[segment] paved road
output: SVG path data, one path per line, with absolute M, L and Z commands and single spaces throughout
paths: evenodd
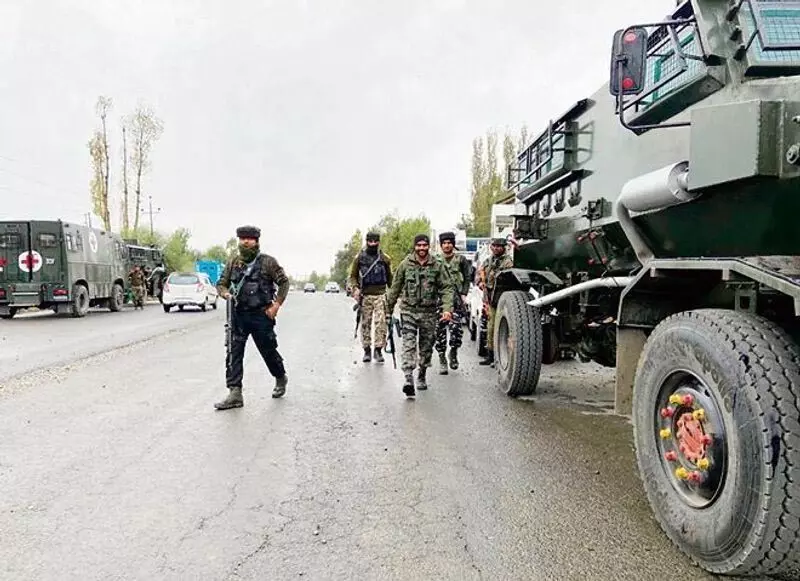
M 653 522 L 636 474 L 628 421 L 603 413 L 610 375 L 589 375 L 585 368 L 550 368 L 543 381 L 543 397 L 514 402 L 489 386 L 490 373 L 469 353 L 461 370 L 446 377 L 432 376 L 431 389 L 408 401 L 400 391 L 402 376 L 390 364 L 364 366 L 352 336 L 353 314 L 346 296 L 292 294 L 279 323 L 280 343 L 291 377 L 285 399 L 270 399 L 272 383 L 250 343 L 245 376 L 245 408 L 216 413 L 211 404 L 223 396 L 223 312 L 165 314 L 158 310 L 120 315 L 104 329 L 120 344 L 130 319 L 130 337 L 141 337 L 143 328 L 158 330 L 152 338 L 105 354 L 7 381 L 0 396 L 0 579 L 118 579 L 454 579 L 709 579 L 676 551 Z M 60 329 L 76 321 L 35 321 L 30 329 Z M 96 332 L 108 315 L 77 321 Z M 569 402 L 578 394 L 601 403 L 590 406 Z

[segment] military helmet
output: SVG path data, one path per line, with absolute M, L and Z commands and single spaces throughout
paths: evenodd
M 237 227 L 236 234 L 238 238 L 252 238 L 259 239 L 261 232 L 259 228 L 255 226 L 249 225 Z

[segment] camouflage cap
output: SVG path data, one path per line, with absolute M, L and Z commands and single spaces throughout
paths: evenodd
M 237 227 L 236 234 L 238 238 L 252 238 L 259 239 L 261 232 L 259 228 L 255 226 L 249 225 Z
M 439 239 L 440 243 L 441 243 L 448 240 L 454 243 L 455 245 L 455 239 L 456 237 L 454 232 L 451 232 L 447 231 L 449 232 L 444 232 L 439 235 Z
M 494 245 L 501 246 L 505 247 L 507 244 L 507 240 L 504 238 L 493 238 L 491 244 Z

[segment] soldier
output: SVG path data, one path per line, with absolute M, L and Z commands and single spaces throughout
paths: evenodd
M 143 310 L 144 306 L 144 299 L 146 290 L 145 283 L 145 276 L 140 266 L 139 265 L 135 265 L 129 275 L 129 280 L 132 288 L 134 309 L 139 308 Z
M 382 351 L 387 341 L 387 331 L 385 294 L 388 286 L 392 285 L 391 260 L 379 247 L 380 237 L 378 233 L 371 232 L 366 235 L 366 246 L 356 257 L 351 266 L 349 280 L 353 298 L 358 301 L 361 312 L 361 334 L 364 353 L 363 362 L 371 362 L 373 344 L 376 363 L 384 363 Z M 375 325 L 374 336 L 371 341 L 371 329 L 373 320 Z
M 481 365 L 492 365 L 494 361 L 494 329 L 496 314 L 496 307 L 492 305 L 497 276 L 501 271 L 513 268 L 513 261 L 506 251 L 507 240 L 503 238 L 496 238 L 492 240 L 491 247 L 492 256 L 487 259 L 482 268 L 482 280 L 481 285 L 484 292 L 484 301 L 487 306 L 488 311 L 487 334 L 487 356 L 478 363 Z
M 462 316 L 465 315 L 466 296 L 469 291 L 471 268 L 469 261 L 462 255 L 455 253 L 455 234 L 451 232 L 443 232 L 439 237 L 443 260 L 452 281 L 455 302 L 451 322 L 439 321 L 436 330 L 435 349 L 439 355 L 440 369 L 439 374 L 448 374 L 448 363 L 445 353 L 447 345 L 448 328 L 450 332 L 450 351 L 449 358 L 450 368 L 454 370 L 458 368 L 457 350 L 462 346 Z
M 414 397 L 415 391 L 413 372 L 419 362 L 417 385 L 420 390 L 427 390 L 426 371 L 430 366 L 437 322 L 437 309 L 440 303 L 442 311 L 441 320 L 450 321 L 453 307 L 453 286 L 443 261 L 429 253 L 429 236 L 420 233 L 414 240 L 414 251 L 403 260 L 395 273 L 393 283 L 387 294 L 387 316 L 391 318 L 396 302 L 401 299 L 401 321 L 403 345 L 402 362 L 402 369 L 405 375 L 404 393 L 409 397 Z
M 231 361 L 226 370 L 226 384 L 230 392 L 226 399 L 214 405 L 219 410 L 243 406 L 242 388 L 244 351 L 248 336 L 252 335 L 255 344 L 271 374 L 277 380 L 271 397 L 276 398 L 284 396 L 288 382 L 282 358 L 277 349 L 277 338 L 274 330 L 276 317 L 288 293 L 290 281 L 275 257 L 259 252 L 260 229 L 254 226 L 240 226 L 236 232 L 238 239 L 238 255 L 228 261 L 217 285 L 219 295 L 227 300 L 233 296 Z M 277 297 L 274 285 L 278 286 Z

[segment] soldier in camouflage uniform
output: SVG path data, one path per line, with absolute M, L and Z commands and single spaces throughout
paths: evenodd
M 498 297 L 494 296 L 497 275 L 502 271 L 513 268 L 513 260 L 506 252 L 507 241 L 503 238 L 494 238 L 491 244 L 492 256 L 488 258 L 484 265 L 481 285 L 484 292 L 484 301 L 487 306 L 488 312 L 487 335 L 487 356 L 478 363 L 482 365 L 494 365 L 494 328 L 496 320 L 496 308 L 493 304 Z
M 442 258 L 452 281 L 455 302 L 451 321 L 438 321 L 436 332 L 435 349 L 439 355 L 440 369 L 439 374 L 448 374 L 448 362 L 445 355 L 449 329 L 450 337 L 450 347 L 449 362 L 450 368 L 454 370 L 458 368 L 457 350 L 462 346 L 462 318 L 465 314 L 466 296 L 469 291 L 471 266 L 468 260 L 462 255 L 455 253 L 455 234 L 451 232 L 445 232 L 439 235 L 440 246 L 442 251 Z
M 144 301 L 146 290 L 146 281 L 144 273 L 139 265 L 135 265 L 129 275 L 128 274 L 133 294 L 133 301 L 134 309 L 138 308 L 143 310 L 144 306 Z
M 394 275 L 393 283 L 387 294 L 387 316 L 391 317 L 396 303 L 401 299 L 401 322 L 403 346 L 402 359 L 402 369 L 405 375 L 404 393 L 410 398 L 416 394 L 413 373 L 418 363 L 417 387 L 421 390 L 427 389 L 426 372 L 430 366 L 437 322 L 437 307 L 442 304 L 441 320 L 450 321 L 453 307 L 453 286 L 443 261 L 429 253 L 429 237 L 420 233 L 414 240 L 414 252 L 406 257 L 399 265 Z
M 351 265 L 349 280 L 349 287 L 354 290 L 352 295 L 361 310 L 361 330 L 362 346 L 364 350 L 363 362 L 371 362 L 373 347 L 376 362 L 383 363 L 384 359 L 382 352 L 387 340 L 387 326 L 385 308 L 385 296 L 387 287 L 392 285 L 391 261 L 389 256 L 382 252 L 379 246 L 380 234 L 373 232 L 366 234 L 366 247 L 356 256 Z M 371 331 L 373 320 L 375 326 L 374 341 L 371 341 Z
M 221 410 L 243 406 L 242 386 L 245 346 L 250 334 L 270 373 L 276 379 L 272 398 L 282 397 L 285 393 L 288 382 L 283 360 L 279 352 L 275 331 L 276 317 L 288 294 L 290 283 L 284 270 L 274 257 L 261 253 L 259 247 L 260 229 L 254 226 L 241 226 L 236 231 L 239 240 L 237 256 L 228 261 L 217 285 L 219 295 L 227 300 L 233 295 L 235 299 L 232 315 L 232 340 L 230 365 L 226 367 L 226 383 L 230 394 L 222 401 L 214 404 L 216 408 Z M 275 286 L 279 287 L 276 295 Z

